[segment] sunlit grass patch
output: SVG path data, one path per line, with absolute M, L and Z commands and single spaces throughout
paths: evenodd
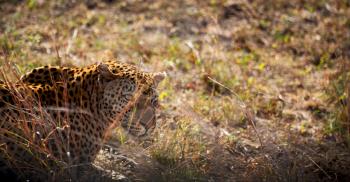
M 258 117 L 269 118 L 273 116 L 278 117 L 282 116 L 283 108 L 285 103 L 281 99 L 277 98 L 273 98 L 265 96 L 257 96 L 255 100 L 254 108 L 257 112 Z
M 194 49 L 192 49 L 186 45 L 189 42 L 181 41 L 177 38 L 173 38 L 171 39 L 170 39 L 165 48 L 165 55 L 163 55 L 167 58 L 165 60 L 167 63 L 167 65 L 172 66 L 182 71 L 187 72 L 194 70 L 199 67 L 201 61 L 197 54 L 196 56 L 195 50 L 196 51 L 194 47 L 191 47 Z
M 0 47 L 2 52 L 3 50 L 4 54 L 11 54 L 9 53 L 15 54 L 19 54 L 22 46 L 23 46 L 24 41 L 16 40 L 19 38 L 18 35 L 17 36 L 15 32 L 12 33 L 8 33 L 0 35 Z
M 204 65 L 205 75 L 203 75 L 203 80 L 206 84 L 209 92 L 215 91 L 221 93 L 228 93 L 228 89 L 224 88 L 227 87 L 231 89 L 235 89 L 236 88 L 242 84 L 241 80 L 241 76 L 242 75 L 236 74 L 240 72 L 240 69 L 234 66 L 229 66 L 228 62 L 224 61 L 212 61 L 205 64 Z M 214 79 L 226 87 L 224 87 L 223 87 L 213 82 L 210 78 Z
M 244 125 L 246 121 L 244 114 L 243 112 L 242 114 L 242 108 L 235 102 L 233 100 L 230 96 L 214 96 L 200 95 L 196 100 L 193 107 L 195 111 L 201 114 L 211 122 L 215 126 L 225 126 L 234 127 L 238 125 Z
M 349 83 L 350 73 L 347 69 L 346 64 L 344 64 L 344 70 L 340 71 L 334 76 L 334 80 L 331 80 L 331 84 L 327 91 L 328 96 L 330 104 L 334 104 L 332 111 L 329 115 L 328 119 L 328 123 L 325 129 L 326 134 L 339 134 L 342 138 L 343 136 L 349 145 L 350 141 L 350 110 L 349 101 L 350 103 L 349 95 L 350 87 Z
M 162 104 L 163 102 L 162 106 L 168 105 L 172 103 L 173 101 L 177 99 L 174 88 L 174 83 L 173 85 L 174 80 L 170 78 L 166 78 L 160 83 L 159 88 L 160 92 L 159 93 L 159 100 L 160 100 Z
M 164 167 L 162 175 L 162 180 L 167 181 L 169 180 L 174 181 L 178 181 L 187 180 L 196 181 L 203 179 L 206 165 L 207 165 L 206 155 L 207 149 L 207 143 L 201 134 L 199 126 L 195 124 L 188 118 L 181 118 L 175 123 L 171 123 L 176 127 L 172 130 L 170 125 L 164 125 L 156 134 L 154 141 L 154 143 L 150 149 L 151 156 Z

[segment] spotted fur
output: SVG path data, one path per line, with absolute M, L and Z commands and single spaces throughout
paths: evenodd
M 107 131 L 118 123 L 131 134 L 140 137 L 146 135 L 154 129 L 156 125 L 155 111 L 158 106 L 158 95 L 155 88 L 165 75 L 161 73 L 148 73 L 141 71 L 133 65 L 117 62 L 113 60 L 81 68 L 74 68 L 51 66 L 47 66 L 36 68 L 22 77 L 17 84 L 10 84 L 0 83 L 0 106 L 1 130 L 0 140 L 1 144 L 0 151 L 2 160 L 9 161 L 17 160 L 31 164 L 36 156 L 40 158 L 48 152 L 35 152 L 36 147 L 46 147 L 53 160 L 76 164 L 92 162 L 100 149 Z

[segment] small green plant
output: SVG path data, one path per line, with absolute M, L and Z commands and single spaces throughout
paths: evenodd
M 115 131 L 116 131 L 116 136 L 118 140 L 121 144 L 125 144 L 126 143 L 128 139 L 128 135 L 123 130 L 121 127 L 117 127 Z
M 37 0 L 27 0 L 27 7 L 30 9 L 34 9 L 37 5 Z
M 0 50 L 6 53 L 7 54 L 9 54 L 11 52 L 19 49 L 19 45 L 15 42 L 10 39 L 9 38 L 7 34 L 2 34 L 4 35 L 0 35 Z
M 335 106 L 331 108 L 334 108 L 328 117 L 328 124 L 325 130 L 325 134 L 334 134 L 342 136 L 350 145 L 350 108 L 349 104 L 350 100 L 349 98 L 350 84 L 349 86 L 350 71 L 348 71 L 346 65 L 343 65 L 344 70 L 342 70 L 335 75 L 335 79 L 331 81 L 330 87 L 327 91 L 329 102 Z
M 274 38 L 278 41 L 285 43 L 289 43 L 291 41 L 292 35 L 288 33 L 285 33 L 281 31 L 277 31 L 274 35 Z
M 240 58 L 236 60 L 236 62 L 238 65 L 247 66 L 251 61 L 255 61 L 255 62 L 259 61 L 259 56 L 255 53 L 243 53 L 242 56 L 238 57 Z

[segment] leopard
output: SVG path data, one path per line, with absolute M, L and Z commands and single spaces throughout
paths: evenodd
M 157 87 L 166 76 L 166 72 L 149 72 L 143 71 L 134 65 L 120 62 L 114 58 L 84 67 L 43 66 L 34 69 L 21 77 L 17 82 L 1 81 L 0 86 L 0 162 L 14 171 L 28 172 L 20 168 L 24 165 L 26 169 L 32 167 L 42 166 L 49 168 L 51 172 L 55 170 L 57 166 L 70 165 L 91 164 L 102 147 L 111 129 L 121 126 L 128 134 L 140 138 L 151 135 L 157 124 L 156 112 L 159 108 Z

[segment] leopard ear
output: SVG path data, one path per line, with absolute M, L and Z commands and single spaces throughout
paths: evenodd
M 166 78 L 167 76 L 166 72 L 160 72 L 156 73 L 153 73 L 154 84 L 157 86 L 160 82 Z
M 112 61 L 110 60 L 116 61 L 115 57 L 114 56 L 112 51 L 110 50 L 107 50 L 103 51 L 103 52 L 101 60 L 104 62 L 107 61 Z
M 113 79 L 118 77 L 118 75 L 113 74 L 113 72 L 109 69 L 107 64 L 103 63 L 99 63 L 97 67 L 97 69 L 100 74 L 101 75 L 105 78 L 109 79 Z

